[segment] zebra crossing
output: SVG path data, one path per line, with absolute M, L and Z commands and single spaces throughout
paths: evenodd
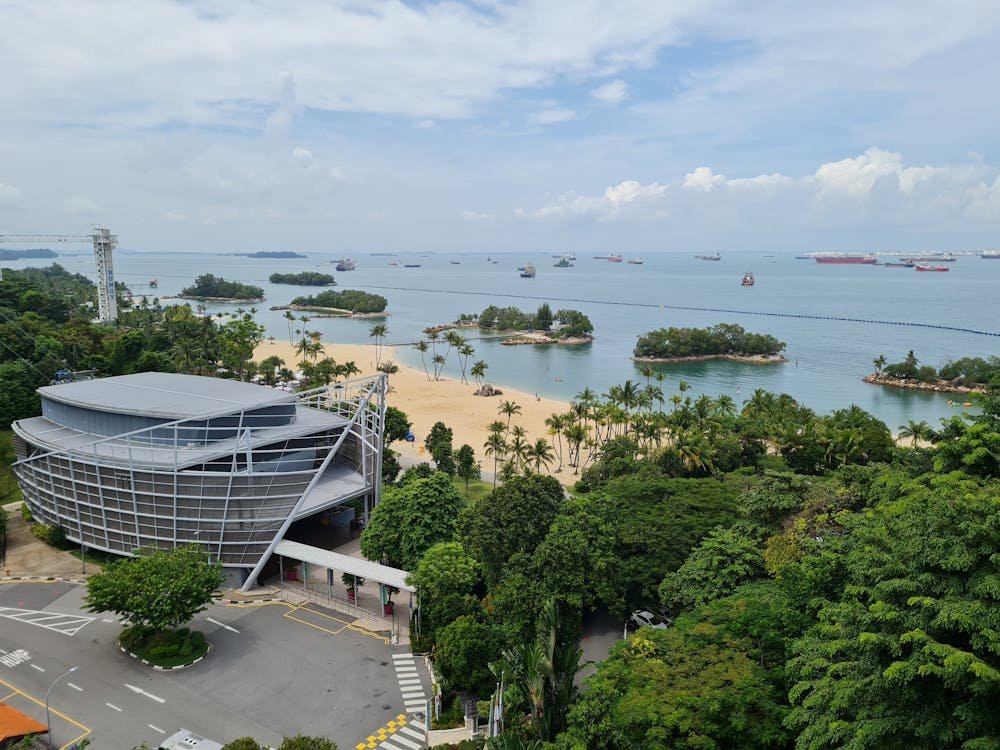
M 7 607 L 0 607 L 0 617 L 15 620 L 64 634 L 69 636 L 73 636 L 89 623 L 93 622 L 95 618 L 82 615 L 64 614 Z
M 392 657 L 395 674 L 401 693 L 405 711 L 354 746 L 356 750 L 421 750 L 427 747 L 428 736 L 427 697 L 416 657 L 411 653 L 393 653 Z
M 423 684 L 420 678 L 414 655 L 410 653 L 398 653 L 392 655 L 394 668 L 403 699 L 404 708 L 407 714 L 426 712 L 427 697 L 424 690 Z

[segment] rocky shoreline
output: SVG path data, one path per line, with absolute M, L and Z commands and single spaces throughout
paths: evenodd
M 709 355 L 693 355 L 689 356 L 660 358 L 652 357 L 632 357 L 633 362 L 655 364 L 665 364 L 717 360 L 724 360 L 750 364 L 780 364 L 789 361 L 784 355 L 751 355 L 729 354 L 711 354 Z
M 863 381 L 867 383 L 889 387 L 930 392 L 967 394 L 978 393 L 984 393 L 985 389 L 978 387 L 971 387 L 957 384 L 950 381 L 937 381 L 933 383 L 921 381 L 895 378 L 882 373 L 873 373 L 864 377 Z
M 588 344 L 593 341 L 593 336 L 588 336 L 557 338 L 545 334 L 535 332 L 519 334 L 503 340 L 501 344 L 505 346 L 534 345 L 575 345 Z
M 247 304 L 264 302 L 264 298 L 238 298 L 216 297 L 209 297 L 186 295 L 181 294 L 173 297 L 162 297 L 159 299 L 178 299 L 202 302 L 209 302 L 219 304 Z
M 316 313 L 310 317 L 317 318 L 337 318 L 348 317 L 358 319 L 375 319 L 388 317 L 389 313 L 385 311 L 365 313 L 354 312 L 345 309 L 311 306 L 291 305 L 270 306 L 270 310 L 280 311 L 281 310 L 287 310 L 311 312 Z

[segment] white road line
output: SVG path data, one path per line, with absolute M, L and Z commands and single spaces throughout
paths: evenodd
M 150 693 L 138 687 L 131 685 L 127 683 L 124 683 L 125 687 L 138 694 L 143 695 L 161 704 L 165 703 L 166 700 Z
M 113 619 L 109 618 L 102 618 L 102 622 L 107 623 L 113 623 L 114 621 Z
M 404 701 L 404 706 L 408 712 L 412 711 L 416 711 L 423 710 L 426 706 L 426 701 L 422 700 L 417 701 Z
M 404 732 L 413 737 L 420 740 L 425 740 L 424 732 L 416 730 L 409 726 L 404 726 L 400 728 L 399 732 Z
M 118 712 L 122 712 L 122 709 L 106 701 L 106 705 L 114 710 Z
M 82 688 L 71 682 L 67 682 L 66 684 L 70 687 L 78 691 L 82 692 L 83 690 Z
M 420 721 L 416 720 L 412 720 L 409 722 L 409 726 L 418 728 L 421 731 L 426 732 L 426 725 Z
M 419 750 L 421 747 L 421 745 L 408 739 L 402 737 L 397 734 L 392 737 L 393 742 L 397 742 L 402 744 L 407 747 L 413 750 Z
M 228 625 L 218 621 L 212 618 L 206 618 L 206 621 L 216 625 L 225 629 L 232 632 L 239 634 L 240 631 Z
M 31 667 L 36 670 L 42 672 L 47 671 L 43 668 L 35 664 L 30 664 Z
M 396 660 L 404 659 L 408 659 L 412 660 L 414 658 L 412 653 L 393 653 L 392 658 Z
M 392 744 L 392 737 L 381 742 L 380 747 L 386 750 L 406 750 L 398 745 Z
M 396 671 L 397 675 L 407 674 L 411 673 L 416 674 L 418 670 L 414 667 L 396 667 Z
M 398 680 L 398 684 L 402 687 L 410 686 L 415 685 L 421 685 L 422 683 L 419 678 L 414 678 L 410 679 L 402 679 Z
M 147 724 L 148 727 L 161 734 L 165 734 L 165 731 L 156 726 L 151 724 Z

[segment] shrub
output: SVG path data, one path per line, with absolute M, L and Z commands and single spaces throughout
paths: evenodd
M 23 519 L 26 523 L 30 523 L 34 520 L 30 509 L 26 503 L 22 502 L 21 507 L 21 515 Z

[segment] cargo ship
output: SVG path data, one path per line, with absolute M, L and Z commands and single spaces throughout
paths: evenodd
M 1000 259 L 1000 250 L 991 250 L 987 251 L 983 251 L 979 256 L 983 259 Z
M 623 256 L 620 254 L 613 254 L 606 257 L 609 262 L 619 263 L 623 262 Z
M 860 264 L 873 265 L 877 263 L 877 259 L 874 255 L 868 254 L 836 254 L 834 255 L 818 255 L 814 256 L 817 263 L 826 264 Z
M 755 285 L 755 279 L 753 273 L 748 271 L 743 276 L 741 282 L 741 286 L 749 287 Z
M 921 264 L 916 264 L 914 269 L 918 272 L 947 272 L 951 270 L 947 266 L 943 266 L 937 265 L 936 266 Z
M 523 269 L 520 273 L 521 278 L 534 278 L 536 274 L 536 268 L 533 264 L 529 263 Z
M 923 263 L 955 262 L 957 257 L 950 255 L 926 255 L 924 256 L 908 256 L 902 259 L 904 262 Z
M 722 256 L 718 253 L 707 255 L 695 255 L 696 259 L 708 261 L 720 261 Z

